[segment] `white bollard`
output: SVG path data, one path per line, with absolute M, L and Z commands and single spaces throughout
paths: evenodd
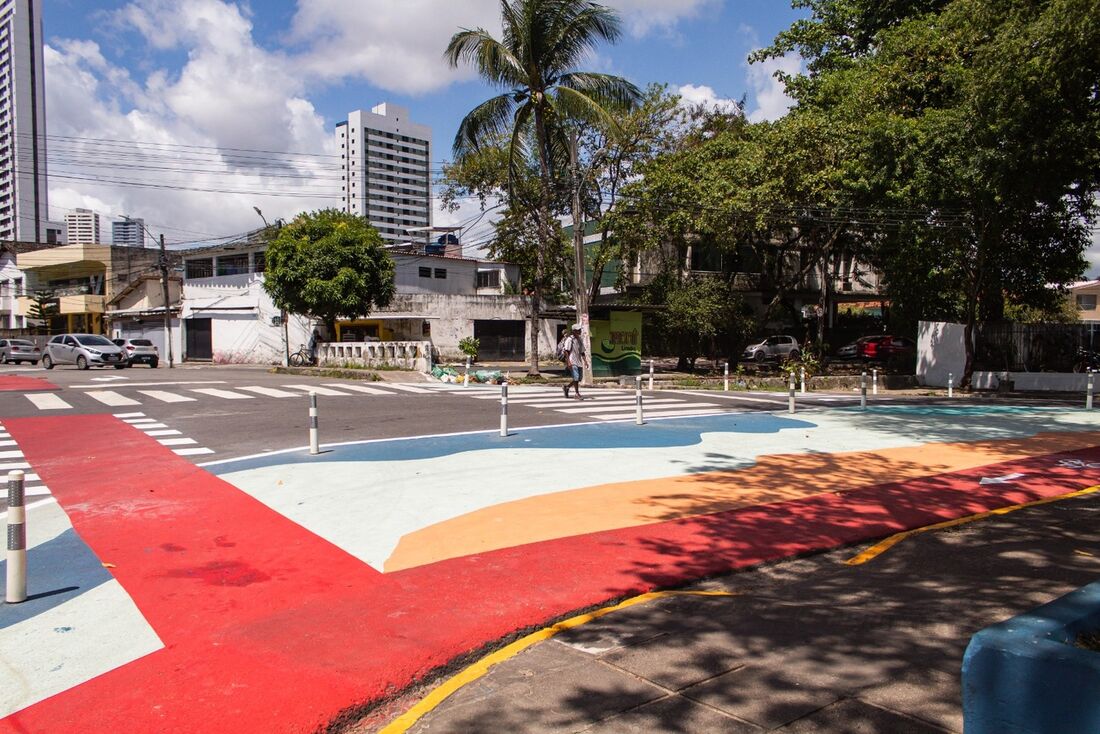
M 724 391 L 729 392 L 729 366 L 727 361 L 724 365 Z
M 507 416 L 508 398 L 508 384 L 506 380 L 501 383 L 501 400 L 500 437 L 508 437 L 508 420 Z
M 861 383 L 860 390 L 861 394 L 860 405 L 861 409 L 865 409 L 867 405 L 867 374 L 865 370 L 861 374 Z
M 948 387 L 948 391 L 947 395 L 949 399 L 953 397 L 953 373 L 949 373 L 947 387 Z
M 802 395 L 806 395 L 806 375 L 804 367 L 800 367 L 800 390 Z
M 317 407 L 317 396 L 315 392 L 310 392 L 309 397 L 310 401 L 309 414 L 310 425 L 309 429 L 310 451 L 311 456 L 319 454 L 318 408 Z
M 470 377 L 471 359 L 468 355 L 466 359 L 465 370 L 464 383 L 464 387 L 469 387 L 470 383 Z
M 24 486 L 24 472 L 20 470 L 13 470 L 8 473 L 7 551 L 6 562 L 6 591 L 5 602 L 10 603 L 20 603 L 25 601 L 27 597 L 26 564 L 26 540 Z
M 649 365 L 649 370 L 648 389 L 652 391 L 654 388 L 654 362 L 651 358 Z
M 878 391 L 877 368 L 872 370 L 872 394 L 877 396 Z
M 793 371 L 789 373 L 788 411 L 792 414 L 795 413 L 795 376 Z
M 1087 385 L 1086 408 L 1088 410 L 1093 410 L 1094 386 L 1094 372 L 1090 370 L 1087 377 Z
M 639 374 L 636 378 L 636 425 L 643 425 L 644 422 L 643 411 L 642 382 L 642 378 Z

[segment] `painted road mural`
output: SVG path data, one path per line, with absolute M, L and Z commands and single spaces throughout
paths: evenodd
M 587 606 L 791 555 L 852 543 L 998 507 L 1064 494 L 1100 482 L 1100 419 L 1084 411 L 1007 407 L 893 406 L 784 415 L 732 414 L 634 424 L 582 425 L 517 431 L 507 437 L 483 433 L 336 445 L 318 457 L 292 451 L 195 467 L 111 415 L 10 419 L 2 424 L 55 499 L 31 509 L 31 564 L 38 563 L 34 605 L 2 610 L 0 731 L 102 730 L 155 731 L 309 731 L 343 715 L 347 717 L 471 650 Z M 119 462 L 127 466 L 127 483 L 117 482 Z

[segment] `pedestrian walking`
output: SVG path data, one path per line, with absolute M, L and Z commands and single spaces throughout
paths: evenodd
M 584 350 L 580 324 L 574 324 L 569 335 L 563 341 L 559 347 L 559 351 L 570 372 L 571 382 L 563 387 L 563 395 L 568 399 L 570 387 L 574 388 L 576 400 L 583 400 L 579 390 L 579 384 L 583 376 Z

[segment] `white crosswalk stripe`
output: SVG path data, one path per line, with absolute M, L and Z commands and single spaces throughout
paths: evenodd
M 161 445 L 168 446 L 191 445 L 197 444 L 196 440 L 190 438 L 183 437 L 179 438 L 168 438 L 158 439 L 158 441 Z
M 592 415 L 621 412 L 627 408 L 633 409 L 634 402 L 617 402 L 611 403 L 603 403 L 581 407 L 563 408 L 554 409 L 558 412 L 569 414 L 588 414 Z M 701 406 L 708 407 L 716 407 L 714 403 L 703 403 L 689 404 L 682 400 L 668 399 L 646 400 L 644 405 L 649 406 L 655 404 L 661 404 L 661 409 L 674 407 L 667 404 L 673 404 L 677 407 L 688 407 L 697 408 Z
M 233 400 L 252 399 L 254 396 L 226 390 L 211 388 L 191 388 L 190 391 L 215 397 Z
M 310 385 L 296 384 L 294 385 L 283 385 L 283 387 L 300 390 L 307 394 L 313 392 L 321 396 L 349 396 L 351 393 L 315 385 Z
M 158 390 L 139 390 L 138 392 L 145 395 L 166 403 L 193 402 L 196 398 L 166 391 Z
M 214 453 L 213 449 L 205 448 L 186 448 L 182 449 L 174 449 L 174 453 L 181 456 L 205 455 Z
M 339 388 L 365 394 L 380 395 L 393 395 L 389 391 L 373 387 L 369 387 L 356 384 L 346 383 L 334 383 L 330 384 L 326 384 L 328 387 Z
M 241 386 L 236 389 L 254 393 L 268 397 L 280 398 L 295 397 L 300 397 L 299 393 L 261 386 Z
M 204 455 L 216 453 L 211 449 L 197 446 L 198 442 L 194 439 L 182 436 L 179 430 L 171 429 L 165 424 L 148 417 L 143 413 L 129 413 L 115 414 L 115 417 L 143 432 L 180 456 Z
M 139 401 L 127 397 L 115 391 L 87 391 L 84 394 L 108 406 L 115 407 L 134 405 L 141 405 Z
M 385 386 L 399 391 L 423 394 L 431 393 L 433 391 L 424 387 L 398 383 L 386 383 Z
M 40 410 L 69 409 L 73 407 L 67 402 L 57 395 L 49 393 L 29 393 L 24 396 Z
M 645 419 L 665 417 L 688 417 L 725 412 L 722 407 L 717 405 L 708 409 L 705 404 L 695 404 L 691 407 L 673 409 L 645 410 L 643 414 Z M 608 414 L 599 414 L 592 417 L 603 421 L 632 419 L 636 417 L 635 411 Z

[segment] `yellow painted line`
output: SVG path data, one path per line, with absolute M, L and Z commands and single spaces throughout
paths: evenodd
M 1100 491 L 1100 484 L 1065 494 L 1035 501 L 1007 506 L 990 511 L 930 525 L 896 534 L 868 548 L 845 562 L 848 565 L 861 565 L 877 557 L 908 537 L 925 532 L 953 527 L 995 516 L 1007 514 L 1022 509 L 1065 500 L 1094 493 Z
M 419 702 L 380 731 L 379 734 L 403 734 L 420 719 L 433 710 L 454 693 L 488 673 L 492 667 L 513 657 L 532 645 L 549 639 L 561 632 L 583 625 L 611 613 L 658 599 L 679 596 L 704 596 L 725 597 L 736 596 L 734 592 L 716 591 L 659 591 L 644 594 L 625 600 L 620 603 L 567 619 L 534 632 L 477 661 L 450 678 L 433 690 Z

